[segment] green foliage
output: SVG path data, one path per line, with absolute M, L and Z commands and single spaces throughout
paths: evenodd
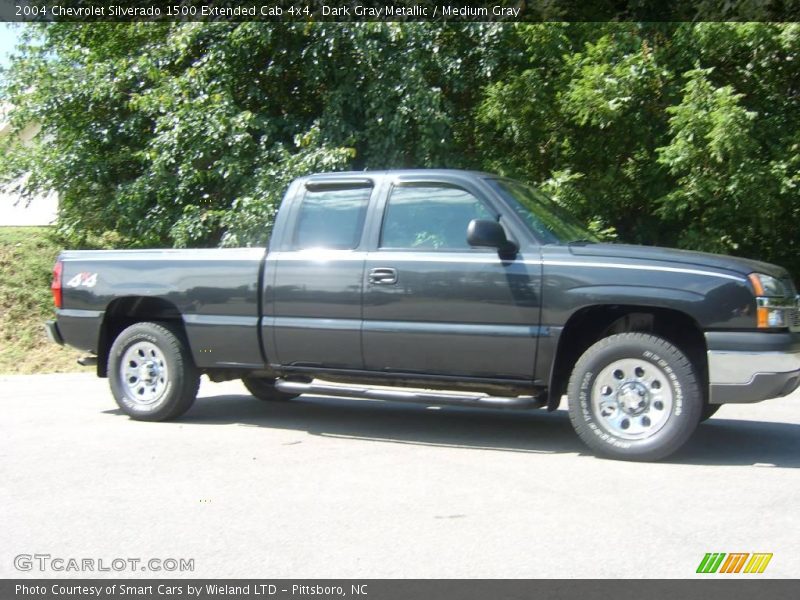
M 467 32 L 423 23 L 313 24 L 250 23 L 128 24 L 47 24 L 31 30 L 2 93 L 16 106 L 12 117 L 17 128 L 32 121 L 40 123 L 47 134 L 36 139 L 32 147 L 15 146 L 10 135 L 0 170 L 6 181 L 31 171 L 28 190 L 57 189 L 60 197 L 59 230 L 73 245 L 96 246 L 113 231 L 122 246 L 202 245 L 264 243 L 281 193 L 290 179 L 311 171 L 458 164 L 451 119 L 458 99 L 474 90 L 458 66 L 467 63 L 482 25 L 471 26 Z
M 659 161 L 676 179 L 676 185 L 660 199 L 659 217 L 684 226 L 676 232 L 676 243 L 686 247 L 697 247 L 716 252 L 733 252 L 774 261 L 800 271 L 795 223 L 798 216 L 797 196 L 800 120 L 796 83 L 800 70 L 795 63 L 800 48 L 797 25 L 746 24 L 735 27 L 710 24 L 694 32 L 693 43 L 699 64 L 718 65 L 684 72 L 679 102 L 667 108 L 670 139 L 659 151 Z
M 54 316 L 50 286 L 53 264 L 64 241 L 55 237 L 49 228 L 27 227 L 1 227 L 0 232 L 0 373 L 26 373 L 56 371 L 74 371 L 79 369 L 76 360 L 79 354 L 77 350 L 61 348 L 49 342 L 44 333 L 43 323 Z
M 477 111 L 480 128 L 479 142 L 492 169 L 539 184 L 600 231 L 613 226 L 621 241 L 667 245 L 750 256 L 783 264 L 800 276 L 796 224 L 800 210 L 796 195 L 800 162 L 800 95 L 796 92 L 800 74 L 800 27 L 793 23 L 726 23 L 674 24 L 601 23 L 518 27 L 513 45 L 522 49 L 523 58 L 490 81 Z
M 262 245 L 268 237 L 279 199 L 291 178 L 315 171 L 409 167 L 459 167 L 494 171 L 539 185 L 604 236 L 630 242 L 670 245 L 753 256 L 786 265 L 800 276 L 800 255 L 795 230 L 800 163 L 800 25 L 792 23 L 621 23 L 450 24 L 412 23 L 163 23 L 30 25 L 27 39 L 5 80 L 3 95 L 15 105 L 13 124 L 41 123 L 46 133 L 24 148 L 6 136 L 0 176 L 9 181 L 28 171 L 27 192 L 56 188 L 61 200 L 59 230 L 72 246 Z

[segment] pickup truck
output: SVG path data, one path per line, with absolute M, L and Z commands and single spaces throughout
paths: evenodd
M 215 382 L 241 378 L 252 395 L 264 400 L 288 400 L 304 393 L 440 405 L 556 410 L 566 393 L 571 422 L 580 438 L 599 456 L 631 460 L 658 460 L 676 451 L 721 404 L 755 402 L 790 394 L 800 383 L 800 316 L 795 286 L 785 269 L 755 260 L 663 248 L 601 243 L 543 193 L 522 183 L 492 174 L 452 170 L 393 170 L 309 175 L 296 180 L 289 186 L 276 217 L 268 248 L 65 251 L 56 260 L 52 288 L 58 318 L 45 324 L 50 339 L 89 352 L 82 363 L 95 365 L 99 377 L 107 377 L 119 408 L 134 419 L 158 421 L 178 417 L 193 405 L 202 373 Z

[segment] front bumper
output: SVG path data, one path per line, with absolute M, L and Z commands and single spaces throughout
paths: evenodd
M 45 322 L 45 331 L 48 338 L 51 342 L 61 345 L 64 345 L 64 341 L 58 328 L 57 322 L 54 320 L 49 320 Z
M 750 403 L 788 395 L 800 386 L 800 333 L 742 332 L 709 332 L 705 334 L 707 344 L 710 394 L 709 402 L 713 404 L 734 403 Z

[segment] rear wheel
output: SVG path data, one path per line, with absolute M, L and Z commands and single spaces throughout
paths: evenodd
M 295 395 L 279 391 L 275 387 L 275 378 L 245 377 L 241 380 L 245 386 L 252 395 L 258 399 L 264 401 L 289 401 L 296 397 Z
M 128 327 L 114 340 L 109 355 L 109 380 L 111 389 L 118 406 L 133 419 L 149 421 L 162 421 L 180 416 L 190 408 L 196 397 L 199 386 L 199 375 L 187 347 L 178 331 L 165 324 L 150 322 L 141 322 Z
M 584 353 L 573 370 L 568 389 L 570 419 L 580 438 L 599 455 L 617 459 L 646 461 L 661 459 L 673 453 L 689 439 L 700 420 L 703 402 L 694 368 L 686 356 L 678 348 L 661 338 L 643 333 L 625 333 L 608 337 L 597 342 Z

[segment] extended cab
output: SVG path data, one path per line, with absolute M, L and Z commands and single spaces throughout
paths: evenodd
M 495 175 L 447 169 L 321 174 L 300 178 L 290 185 L 275 220 L 269 248 L 101 251 L 64 251 L 57 260 L 52 287 L 58 320 L 46 323 L 50 339 L 88 351 L 100 377 L 107 377 L 118 406 L 134 419 L 162 420 L 181 416 L 195 400 L 201 373 L 218 382 L 241 377 L 252 394 L 265 400 L 284 400 L 305 393 L 461 406 L 556 409 L 566 392 L 571 421 L 582 440 L 599 454 L 624 459 L 655 460 L 674 452 L 720 404 L 754 402 L 790 394 L 800 383 L 800 325 L 795 287 L 784 268 L 741 258 L 659 248 L 600 243 L 538 190 Z

